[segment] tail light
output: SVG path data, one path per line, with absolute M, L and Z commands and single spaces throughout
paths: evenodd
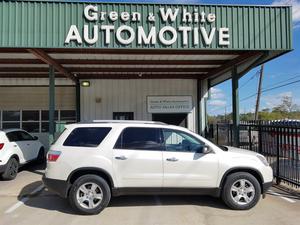
M 4 146 L 4 143 L 0 143 L 0 150 L 2 150 Z
M 50 150 L 48 153 L 47 157 L 48 161 L 49 162 L 53 162 L 57 161 L 57 160 L 61 154 L 61 153 L 60 151 L 56 151 Z

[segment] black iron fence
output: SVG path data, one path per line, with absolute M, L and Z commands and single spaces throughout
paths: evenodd
M 300 123 L 299 121 L 241 121 L 239 128 L 239 147 L 245 149 L 257 152 L 265 156 L 273 169 L 274 174 L 277 183 L 284 182 L 299 189 L 300 185 Z M 232 124 L 226 123 L 218 123 L 210 126 L 210 139 L 219 145 L 226 145 L 233 146 L 233 139 Z

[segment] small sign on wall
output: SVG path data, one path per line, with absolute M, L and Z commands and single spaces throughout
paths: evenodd
M 147 96 L 147 105 L 148 113 L 187 113 L 191 112 L 193 107 L 192 100 L 192 96 Z

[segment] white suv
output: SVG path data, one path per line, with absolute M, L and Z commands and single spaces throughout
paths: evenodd
M 0 130 L 0 174 L 4 180 L 11 180 L 16 177 L 18 172 L 19 166 L 23 165 L 31 161 L 36 160 L 41 163 L 45 160 L 45 151 L 43 146 L 37 137 L 31 135 L 25 131 L 20 129 L 9 129 L 7 130 Z
M 145 194 L 202 194 L 220 197 L 231 209 L 248 209 L 256 205 L 260 198 L 272 184 L 273 175 L 272 170 L 264 156 L 256 153 L 231 147 L 221 148 L 215 145 L 204 138 L 184 128 L 160 123 L 143 121 L 100 121 L 92 123 L 83 123 L 67 125 L 65 130 L 53 145 L 48 153 L 47 168 L 43 180 L 46 187 L 63 197 L 68 198 L 71 206 L 81 213 L 86 214 L 97 214 L 109 204 L 111 196 Z

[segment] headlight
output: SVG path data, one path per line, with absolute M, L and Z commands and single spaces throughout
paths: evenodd
M 269 164 L 265 157 L 261 155 L 256 155 L 259 160 L 266 166 L 269 166 Z

